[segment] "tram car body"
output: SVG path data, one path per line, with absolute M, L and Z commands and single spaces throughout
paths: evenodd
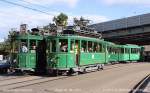
M 16 37 L 17 43 L 18 41 L 18 46 L 17 61 L 17 67 L 18 65 L 17 69 L 24 71 L 34 71 L 38 69 L 43 69 L 41 68 L 39 67 L 41 66 L 45 66 L 41 64 L 43 64 L 46 63 L 42 61 L 46 60 L 44 58 L 46 57 L 44 50 L 44 44 L 42 44 L 43 40 L 43 36 L 35 35 L 27 34 L 23 34 L 25 35 L 19 35 Z M 43 54 L 43 58 L 41 57 Z M 42 62 L 44 63 L 41 63 Z
M 141 47 L 137 45 L 128 44 L 126 45 L 119 45 L 109 42 L 107 44 L 107 48 L 109 55 L 109 62 L 124 62 L 139 61 L 140 59 L 140 55 Z
M 106 43 L 104 40 L 100 39 L 86 37 L 80 36 L 48 36 L 47 39 L 48 49 L 48 53 L 47 70 L 51 73 L 56 70 L 61 72 L 66 71 L 71 71 L 69 70 L 82 72 L 84 71 L 91 67 L 96 68 L 98 69 L 103 68 L 103 64 L 106 64 L 108 61 L 108 53 L 106 53 Z
M 116 62 L 123 62 L 136 61 L 140 60 L 140 55 L 141 47 L 137 45 L 129 45 L 131 44 L 125 45 L 118 45 L 111 42 L 104 41 L 103 39 L 89 37 L 74 35 L 52 35 L 54 36 L 48 35 L 49 36 L 41 35 L 36 35 L 26 34 L 24 35 L 17 35 L 16 39 L 18 43 L 17 64 L 17 69 L 19 69 L 23 71 L 28 71 L 41 72 L 39 73 L 46 72 L 50 73 L 77 72 L 85 72 L 88 70 L 96 69 L 98 70 L 103 69 L 103 65 L 108 63 L 111 62 L 115 63 Z M 26 48 L 25 47 L 23 51 L 23 46 L 27 47 Z

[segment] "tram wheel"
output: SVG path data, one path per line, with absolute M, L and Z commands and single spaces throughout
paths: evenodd
M 58 70 L 53 70 L 52 75 L 53 76 L 58 76 Z
M 3 73 L 7 73 L 7 68 L 4 68 L 3 71 Z
M 99 65 L 97 69 L 99 72 L 101 68 Z

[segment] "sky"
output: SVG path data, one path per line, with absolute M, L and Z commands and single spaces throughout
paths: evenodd
M 91 24 L 103 22 L 111 20 L 118 19 L 131 16 L 143 14 L 150 13 L 150 0 L 0 0 L 0 42 L 4 41 L 4 38 L 7 38 L 7 36 L 11 28 L 16 28 L 19 30 L 19 25 L 24 23 L 29 25 L 27 26 L 30 28 L 34 27 L 47 25 L 47 24 L 52 22 L 52 18 L 62 12 L 68 15 L 69 17 L 68 24 L 70 24 L 73 22 L 73 18 L 76 17 L 78 18 L 82 16 L 83 17 L 91 20 Z M 42 13 L 28 9 L 19 6 L 13 5 L 5 2 L 3 1 L 8 1 L 19 4 L 42 11 L 43 11 L 49 14 L 46 14 Z

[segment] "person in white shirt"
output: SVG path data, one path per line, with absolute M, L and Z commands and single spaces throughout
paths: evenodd
M 25 45 L 24 43 L 22 46 L 22 51 L 23 53 L 27 53 L 28 51 L 28 49 Z

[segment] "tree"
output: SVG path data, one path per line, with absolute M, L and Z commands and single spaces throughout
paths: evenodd
M 53 20 L 55 23 L 55 25 L 60 26 L 65 26 L 63 27 L 67 26 L 67 24 L 68 16 L 66 14 L 62 13 L 60 13 L 56 18 L 56 15 L 53 19 Z
M 15 50 L 14 50 L 16 46 L 15 40 L 17 35 L 17 32 L 15 31 L 9 31 L 8 40 L 7 39 L 6 43 L 7 41 L 10 46 L 10 49 L 9 49 L 12 54 Z

